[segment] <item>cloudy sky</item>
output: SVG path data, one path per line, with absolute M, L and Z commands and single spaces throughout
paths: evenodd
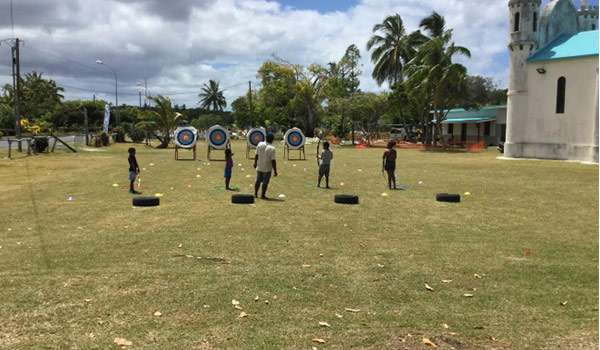
M 114 103 L 115 74 L 107 67 L 95 63 L 100 59 L 115 70 L 118 78 L 119 104 L 139 104 L 136 84 L 147 78 L 149 93 L 169 95 L 178 105 L 196 106 L 202 85 L 212 79 L 219 81 L 229 104 L 237 97 L 243 95 L 251 80 L 254 87 L 260 86 L 256 76 L 257 68 L 274 53 L 296 63 L 305 64 L 338 61 L 349 44 L 355 44 L 361 50 L 363 70 L 360 88 L 364 91 L 383 91 L 387 86 L 378 87 L 370 76 L 373 65 L 366 47 L 373 26 L 389 15 L 400 13 L 408 32 L 418 29 L 418 22 L 434 10 L 445 16 L 448 26 L 454 29 L 455 42 L 470 49 L 473 58 L 459 60 L 468 67 L 469 73 L 492 77 L 503 87 L 507 85 L 508 67 L 507 38 L 508 0 L 13 0 L 14 36 L 11 24 L 10 0 L 0 0 L 0 39 L 17 37 L 25 42 L 20 51 L 22 75 L 35 69 L 64 87 L 66 99 L 91 99 L 93 95 Z M 0 42 L 0 84 L 11 83 L 10 47 Z M 598 0 L 589 0 L 589 5 L 598 5 Z M 574 0 L 577 7 L 582 0 Z

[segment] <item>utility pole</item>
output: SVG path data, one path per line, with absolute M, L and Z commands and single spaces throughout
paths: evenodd
M 253 120 L 252 105 L 252 94 L 251 85 L 251 81 L 249 81 L 249 109 L 251 128 L 255 127 L 254 126 Z
M 16 90 L 14 93 L 15 113 L 16 125 L 16 130 L 17 138 L 21 140 L 21 131 L 20 124 L 21 120 L 20 115 L 20 97 L 21 93 L 20 82 L 20 72 L 19 49 L 20 40 L 17 37 L 15 41 L 15 45 L 13 48 L 14 55 L 13 60 L 13 65 L 17 73 L 13 76 L 16 82 Z M 22 153 L 22 146 L 20 140 L 18 143 L 18 151 Z

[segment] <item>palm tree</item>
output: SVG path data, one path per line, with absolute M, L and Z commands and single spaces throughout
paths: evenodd
M 150 116 L 149 116 L 152 122 L 152 126 L 162 134 L 161 144 L 156 148 L 167 148 L 169 144 L 171 134 L 178 125 L 178 122 L 186 116 L 172 110 L 172 100 L 159 94 L 154 97 L 149 97 L 155 104 L 157 110 L 152 112 Z
M 460 54 L 470 58 L 470 51 L 462 46 L 457 46 L 452 40 L 452 29 L 446 29 L 444 17 L 434 12 L 430 16 L 423 19 L 419 25 L 429 33 L 429 39 L 421 45 L 415 57 L 405 66 L 405 71 L 409 78 L 409 84 L 416 88 L 423 88 L 429 93 L 436 124 L 434 130 L 434 143 L 437 141 L 437 136 L 441 130 L 441 122 L 445 119 L 445 115 L 442 111 L 451 107 L 453 100 L 461 90 L 466 74 L 466 69 L 463 65 L 452 62 L 453 55 Z
M 208 81 L 210 85 L 204 84 L 202 91 L 198 96 L 202 99 L 198 102 L 200 103 L 202 108 L 208 109 L 212 109 L 214 111 L 222 111 L 227 105 L 226 100 L 223 94 L 223 90 L 219 90 L 219 83 L 212 79 Z
M 382 35 L 373 35 L 369 40 L 367 44 L 367 51 L 376 46 L 371 55 L 371 60 L 375 65 L 372 76 L 379 86 L 386 81 L 391 85 L 402 80 L 403 69 L 403 65 L 413 58 L 419 45 L 426 39 L 418 30 L 406 36 L 406 31 L 400 15 L 396 14 L 384 19 L 383 23 L 374 25 L 372 32 L 375 33 L 381 31 Z

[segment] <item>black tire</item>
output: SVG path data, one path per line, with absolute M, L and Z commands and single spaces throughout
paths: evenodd
M 232 194 L 231 199 L 232 203 L 239 204 L 250 204 L 254 203 L 254 196 L 251 194 Z
M 458 194 L 443 193 L 440 193 L 436 194 L 436 200 L 442 202 L 456 202 L 454 203 L 460 202 L 460 195 Z
M 134 197 L 133 200 L 133 206 L 142 206 L 146 207 L 151 206 L 157 206 L 161 203 L 159 197 L 151 196 L 147 196 L 149 197 Z
M 359 197 L 356 195 L 339 194 L 334 196 L 334 199 L 335 203 L 344 204 L 359 204 Z

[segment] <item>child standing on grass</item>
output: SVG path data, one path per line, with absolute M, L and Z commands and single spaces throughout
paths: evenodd
M 225 189 L 228 190 L 232 190 L 229 186 L 232 173 L 233 163 L 232 155 L 233 156 L 234 155 L 231 150 L 229 148 L 225 150 L 225 167 L 224 171 L 225 185 Z
M 140 173 L 140 171 L 135 155 L 136 151 L 135 148 L 131 147 L 128 149 L 129 155 L 128 159 L 129 163 L 129 172 L 130 188 L 129 192 L 133 194 L 140 194 L 140 192 L 135 191 L 134 188 L 134 184 L 136 176 L 136 175 Z
M 396 188 L 395 178 L 395 174 L 397 154 L 396 150 L 394 148 L 396 144 L 393 140 L 387 143 L 387 148 L 383 155 L 383 169 L 387 172 L 388 176 L 388 186 L 391 190 Z M 393 188 L 392 186 L 393 183 Z
M 318 156 L 321 161 L 320 167 L 319 168 L 319 172 L 318 183 L 317 187 L 321 187 L 320 186 L 321 181 L 324 175 L 325 176 L 326 182 L 326 188 L 329 189 L 329 184 L 330 164 L 333 157 L 333 154 L 331 150 L 329 150 L 329 142 L 323 142 L 323 150 L 320 156 Z

